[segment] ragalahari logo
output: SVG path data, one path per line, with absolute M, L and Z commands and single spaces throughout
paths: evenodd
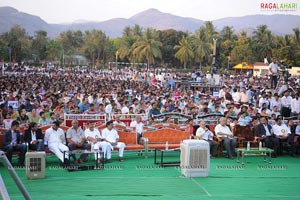
M 300 3 L 299 6 L 297 2 L 261 2 L 259 6 L 260 6 L 261 11 L 285 11 L 283 12 L 290 11 L 298 11 L 296 10 L 300 8 Z

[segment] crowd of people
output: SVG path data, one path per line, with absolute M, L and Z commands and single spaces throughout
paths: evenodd
M 232 123 L 243 125 L 253 125 L 254 120 L 258 124 L 263 124 L 263 119 L 270 120 L 278 121 L 288 117 L 300 118 L 299 77 L 290 77 L 286 82 L 288 86 L 285 91 L 279 92 L 278 87 L 281 82 L 274 79 L 275 73 L 269 66 L 272 76 L 260 77 L 254 77 L 250 75 L 220 75 L 218 83 L 219 89 L 212 89 L 217 84 L 213 74 L 209 78 L 205 75 L 198 73 L 185 74 L 158 69 L 150 73 L 143 69 L 130 68 L 102 70 L 88 69 L 83 70 L 70 68 L 59 69 L 55 67 L 42 71 L 37 68 L 26 68 L 18 67 L 2 70 L 0 84 L 0 126 L 13 130 L 17 122 L 20 126 L 31 124 L 33 130 L 36 125 L 46 125 L 64 121 L 64 114 L 104 114 L 108 115 L 115 114 L 141 114 L 145 116 L 144 121 L 152 120 L 153 116 L 165 113 L 175 112 L 190 115 L 196 119 L 198 115 L 217 113 L 232 119 Z M 192 87 L 181 84 L 181 80 L 187 80 L 202 83 L 212 88 L 204 87 Z M 230 159 L 234 156 L 232 147 L 235 146 L 235 141 L 226 139 L 225 145 Z M 228 138 L 221 121 L 221 127 L 215 130 L 217 137 Z M 299 127 L 284 132 L 296 136 L 300 136 L 300 128 Z M 266 133 L 261 132 L 257 133 L 267 138 L 270 132 L 266 131 Z M 299 145 L 299 139 L 294 139 L 295 145 Z M 276 128 L 272 127 L 274 134 L 277 135 Z M 37 148 L 41 149 L 43 145 L 36 144 Z M 94 144 L 94 139 L 86 138 Z M 112 145 L 120 145 L 116 140 Z M 122 160 L 122 152 L 120 152 L 120 160 Z M 269 140 L 265 139 L 268 147 Z M 276 141 L 271 144 L 276 146 Z M 215 154 L 215 146 L 212 154 Z M 106 155 L 110 160 L 110 154 Z M 81 157 L 79 162 L 85 159 Z M 300 152 L 293 152 L 295 155 Z

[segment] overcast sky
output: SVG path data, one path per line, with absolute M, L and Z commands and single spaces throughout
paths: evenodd
M 184 17 L 191 17 L 203 20 L 213 20 L 225 17 L 231 17 L 258 14 L 285 14 L 300 15 L 300 0 L 0 0 L 0 7 L 5 6 L 10 6 L 15 8 L 19 11 L 39 16 L 48 23 L 58 23 L 73 22 L 78 20 L 101 21 L 107 20 L 113 18 L 129 18 L 134 15 L 150 8 L 155 8 L 163 12 L 181 16 Z M 290 2 L 297 3 L 297 9 L 292 11 L 267 11 L 260 9 L 260 4 L 263 2 L 270 2 L 285 3 Z

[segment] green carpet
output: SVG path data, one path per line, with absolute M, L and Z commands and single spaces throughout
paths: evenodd
M 261 199 L 265 200 L 272 199 L 300 199 L 300 159 L 287 156 L 278 157 L 272 160 L 272 164 L 264 163 L 262 157 L 246 157 L 245 167 L 233 160 L 222 158 L 211 159 L 209 178 L 186 178 L 181 175 L 181 170 L 177 167 L 170 167 L 162 168 L 153 164 L 154 157 L 152 152 L 148 158 L 138 156 L 134 153 L 129 153 L 125 155 L 125 162 L 121 163 L 116 160 L 109 164 L 106 164 L 104 170 L 96 170 L 69 172 L 58 167 L 58 162 L 56 158 L 52 156 L 47 158 L 46 179 L 27 180 L 24 169 L 15 169 L 31 195 L 32 199 L 62 199 L 79 200 L 90 199 L 140 199 L 182 199 L 186 200 L 191 199 L 241 199 L 245 200 L 254 199 Z M 23 199 L 23 197 L 4 167 L 0 164 L 0 171 L 9 193 L 11 199 Z M 173 153 L 167 156 L 167 161 L 174 161 L 179 160 L 179 153 Z M 113 158 L 118 157 L 114 153 Z

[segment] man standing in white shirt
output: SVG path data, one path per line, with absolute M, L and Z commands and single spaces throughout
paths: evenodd
M 137 143 L 139 143 L 140 145 L 141 141 L 140 141 L 143 136 L 143 130 L 144 124 L 143 124 L 141 116 L 137 116 L 136 119 L 137 120 L 135 120 L 130 123 L 130 127 L 134 128 L 137 134 Z
M 289 92 L 287 89 L 284 93 L 284 94 L 281 98 L 281 106 L 282 104 L 281 115 L 284 117 L 290 117 L 291 111 L 291 106 L 292 98 L 289 94 Z
M 235 149 L 237 144 L 237 140 L 233 135 L 233 134 L 230 129 L 226 124 L 226 120 L 227 121 L 225 117 L 221 117 L 219 123 L 215 128 L 215 132 L 216 136 L 223 139 L 223 142 L 228 155 L 229 159 L 233 159 L 234 153 L 235 153 Z
M 274 99 L 273 97 L 270 103 L 270 109 L 273 110 L 274 106 L 278 106 L 277 107 L 280 112 L 281 108 L 281 103 L 279 99 L 279 96 L 276 92 L 274 95 Z
M 208 142 L 210 146 L 210 152 L 211 158 L 217 157 L 216 156 L 217 150 L 219 143 L 213 140 L 213 138 L 214 134 L 207 128 L 205 123 L 204 121 L 200 121 L 200 126 L 197 130 L 196 132 L 196 136 L 195 136 L 197 139 L 204 140 Z
M 119 142 L 119 136 L 116 130 L 114 129 L 113 128 L 113 123 L 112 121 L 108 121 L 106 124 L 106 128 L 102 130 L 102 139 L 106 142 L 110 144 L 112 149 L 115 147 L 117 147 L 119 150 L 118 154 L 119 156 L 118 160 L 121 162 L 123 162 L 123 154 L 125 147 L 125 143 L 121 142 Z M 111 153 L 109 150 L 107 153 L 107 159 L 110 160 L 111 160 Z
M 69 158 L 68 154 L 69 148 L 64 144 L 66 144 L 66 140 L 64 132 L 61 128 L 59 128 L 60 123 L 58 121 L 54 121 L 52 127 L 46 130 L 44 140 L 44 144 L 47 145 L 48 145 L 49 150 L 55 154 L 61 161 L 64 165 L 64 166 L 68 166 L 69 164 Z
M 271 74 L 271 88 L 274 89 L 276 88 L 277 84 L 277 79 L 279 67 L 278 66 L 276 59 L 275 60 L 274 58 L 272 63 L 270 63 L 269 68 L 269 70 Z
M 296 92 L 295 97 L 296 98 L 292 99 L 291 104 L 291 112 L 293 116 L 297 116 L 300 112 L 300 103 L 299 94 L 297 93 Z
M 94 123 L 93 121 L 89 121 L 88 123 L 88 127 L 84 132 L 85 137 L 87 141 L 91 144 L 91 150 L 94 151 L 95 151 L 95 161 L 96 159 L 98 163 L 102 162 L 101 158 L 98 151 L 101 148 L 103 152 L 105 159 L 106 154 L 110 154 L 111 152 L 111 148 L 109 143 L 105 141 L 101 141 L 103 140 L 99 131 L 100 130 L 95 129 L 94 127 Z M 111 160 L 107 160 L 107 162 L 111 162 Z M 99 159 L 100 157 L 100 161 Z

